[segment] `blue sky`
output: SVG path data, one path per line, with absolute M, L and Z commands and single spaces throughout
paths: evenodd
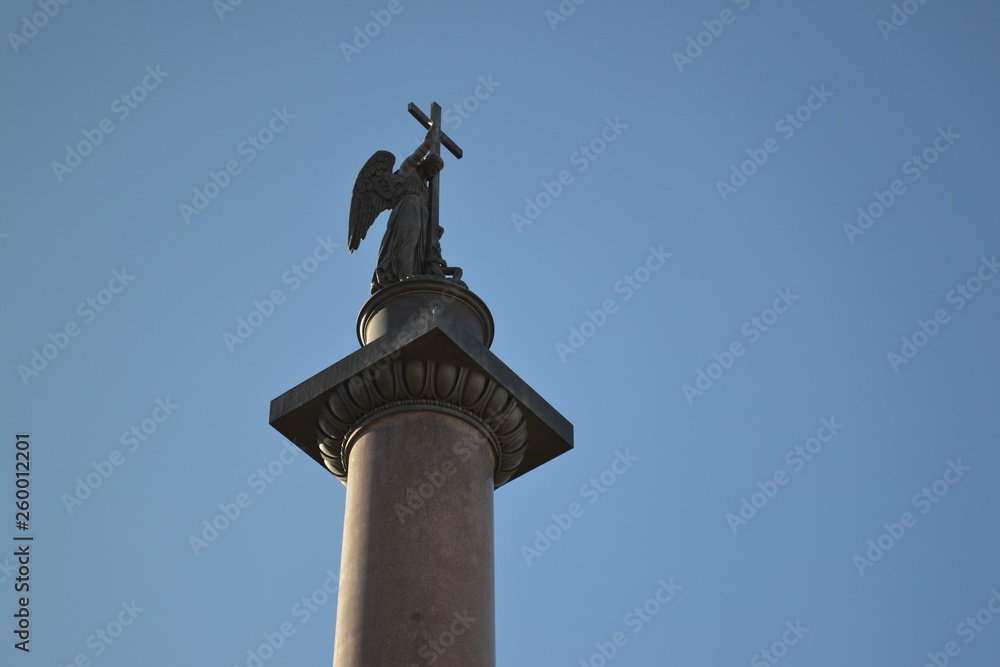
M 366 297 L 385 214 L 356 254 L 346 252 L 347 213 L 356 172 L 378 148 L 404 157 L 423 135 L 406 104 L 443 104 L 445 130 L 466 152 L 460 162 L 445 154 L 441 207 L 444 256 L 491 309 L 498 325 L 492 350 L 574 424 L 577 448 L 496 492 L 497 664 L 716 667 L 720 665 L 994 665 L 1000 652 L 997 416 L 998 234 L 995 203 L 1000 105 L 996 84 L 1000 11 L 991 3 L 953 2 L 540 2 L 472 3 L 420 1 L 345 3 L 182 0 L 154 3 L 15 1 L 0 8 L 4 83 L 0 289 L 4 311 L 2 397 L 0 609 L 3 665 L 249 665 L 268 635 L 290 629 L 265 666 L 328 664 L 332 651 L 345 489 L 328 471 L 291 451 L 268 423 L 268 401 L 356 349 L 355 317 Z M 13 647 L 16 435 L 31 433 L 31 653 Z M 234 344 L 241 317 L 259 324 Z M 226 527 L 201 547 L 206 522 Z

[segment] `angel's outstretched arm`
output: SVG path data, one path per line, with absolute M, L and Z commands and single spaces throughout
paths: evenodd
M 400 167 L 400 170 L 410 170 L 415 169 L 423 158 L 430 152 L 435 143 L 439 141 L 440 133 L 440 128 L 432 125 L 428 130 L 424 140 L 418 148 L 409 156 L 404 160 Z

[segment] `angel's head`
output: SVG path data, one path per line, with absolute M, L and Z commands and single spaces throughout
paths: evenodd
M 418 172 L 423 179 L 429 180 L 435 175 L 443 169 L 444 163 L 442 158 L 438 155 L 431 154 L 424 158 L 417 167 Z

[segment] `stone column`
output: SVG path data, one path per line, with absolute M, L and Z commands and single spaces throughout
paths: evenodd
M 478 426 L 446 412 L 418 408 L 381 417 L 356 432 L 351 447 L 334 662 L 335 667 L 367 667 L 377 665 L 437 665 L 441 667 L 494 667 L 493 478 L 496 461 L 491 443 Z
M 493 338 L 493 318 L 483 302 L 467 288 L 441 279 L 411 279 L 383 288 L 366 302 L 358 318 L 358 337 L 362 348 L 272 401 L 270 424 L 348 485 L 335 644 L 335 667 L 495 667 L 493 534 L 493 490 L 572 448 L 572 425 L 488 350 Z

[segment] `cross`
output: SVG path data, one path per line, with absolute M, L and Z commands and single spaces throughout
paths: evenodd
M 435 174 L 431 181 L 430 188 L 429 223 L 426 252 L 429 258 L 439 223 L 438 209 L 439 205 L 440 174 Z M 429 129 L 432 125 L 441 128 L 441 107 L 437 102 L 431 102 L 431 118 L 427 117 L 412 101 L 408 106 L 408 112 L 419 121 L 423 127 Z M 439 140 L 435 141 L 431 149 L 432 154 L 440 156 L 440 144 L 442 144 L 459 160 L 463 155 L 462 149 L 453 142 L 442 130 L 439 134 Z

